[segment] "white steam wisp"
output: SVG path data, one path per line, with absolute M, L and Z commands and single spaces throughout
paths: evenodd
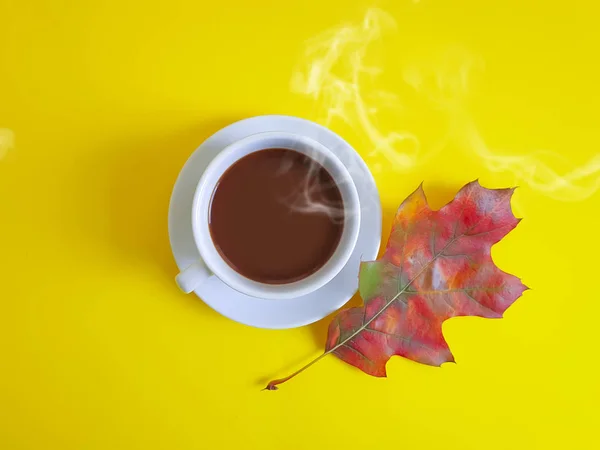
M 424 57 L 419 61 L 404 65 L 397 91 L 409 89 L 420 103 L 443 115 L 446 126 L 446 135 L 424 149 L 422 141 L 413 133 L 400 127 L 391 131 L 385 131 L 378 126 L 377 118 L 383 111 L 400 111 L 406 107 L 397 93 L 378 89 L 376 80 L 383 72 L 383 63 L 367 65 L 367 56 L 386 36 L 397 29 L 397 21 L 382 9 L 372 8 L 367 10 L 361 21 L 340 26 L 327 31 L 310 40 L 291 80 L 291 89 L 295 92 L 310 97 L 319 111 L 319 121 L 328 127 L 338 120 L 358 131 L 366 138 L 370 151 L 362 153 L 373 171 L 407 171 L 429 160 L 444 149 L 450 141 L 477 155 L 490 172 L 513 174 L 515 184 L 528 185 L 532 189 L 555 200 L 566 201 L 582 201 L 595 194 L 600 188 L 600 156 L 598 152 L 580 166 L 553 151 L 537 149 L 515 155 L 509 150 L 502 151 L 490 148 L 486 143 L 467 108 L 472 81 L 483 73 L 484 60 L 460 46 L 448 47 L 436 57 Z M 304 202 L 317 210 L 323 210 L 322 206 L 310 204 L 310 190 L 305 188 Z M 382 157 L 383 164 L 377 163 Z
M 397 94 L 372 87 L 378 75 L 382 73 L 382 68 L 368 65 L 365 60 L 369 49 L 373 43 L 379 42 L 385 32 L 395 30 L 397 26 L 393 16 L 380 9 L 373 8 L 368 10 L 360 23 L 344 25 L 327 31 L 308 41 L 304 55 L 291 79 L 291 91 L 313 98 L 320 110 L 320 121 L 326 126 L 330 126 L 334 120 L 340 120 L 361 130 L 369 142 L 370 153 L 364 156 L 382 155 L 395 169 L 411 169 L 415 164 L 420 152 L 420 142 L 414 134 L 402 129 L 383 131 L 376 124 L 375 116 L 381 107 L 397 107 L 400 101 Z

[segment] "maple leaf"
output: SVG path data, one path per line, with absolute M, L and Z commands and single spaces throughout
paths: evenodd
M 501 318 L 504 312 L 527 288 L 518 278 L 502 271 L 493 264 L 490 252 L 492 245 L 498 242 L 520 222 L 511 211 L 510 202 L 514 189 L 485 189 L 475 180 L 464 186 L 452 201 L 439 210 L 431 210 L 421 186 L 404 201 L 397 212 L 385 253 L 380 260 L 361 263 L 359 275 L 359 291 L 365 306 L 345 310 L 339 313 L 329 326 L 325 352 L 314 360 L 288 377 L 271 381 L 265 389 L 276 390 L 278 385 L 292 378 L 328 354 L 333 354 L 368 374 L 379 377 L 386 376 L 386 364 L 391 356 L 399 355 L 421 363 L 435 366 L 455 361 L 442 332 L 442 323 L 451 317 L 464 316 L 476 316 L 488 318 Z

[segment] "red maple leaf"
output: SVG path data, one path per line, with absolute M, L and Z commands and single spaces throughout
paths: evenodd
M 371 375 L 379 377 L 387 376 L 385 366 L 391 356 L 399 355 L 421 363 L 437 366 L 455 360 L 442 334 L 442 323 L 451 317 L 472 316 L 500 319 L 504 312 L 527 288 L 519 279 L 498 269 L 493 262 L 490 253 L 491 248 L 520 222 L 511 212 L 510 201 L 514 189 L 485 189 L 476 181 L 465 185 L 450 203 L 437 211 L 431 211 L 421 186 L 403 202 L 396 215 L 386 250 L 382 258 L 376 261 L 362 263 L 359 276 L 359 290 L 365 306 L 345 310 L 339 313 L 329 326 L 325 352 L 310 363 L 286 378 L 271 381 L 265 389 L 272 390 L 330 353 Z

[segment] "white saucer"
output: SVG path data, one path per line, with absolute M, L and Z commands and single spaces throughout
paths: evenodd
M 356 247 L 348 263 L 342 271 L 327 284 L 313 293 L 287 300 L 268 300 L 248 296 L 229 287 L 214 276 L 194 291 L 208 305 L 221 314 L 238 322 L 257 327 L 279 329 L 303 326 L 319 320 L 343 306 L 358 290 L 358 274 L 360 261 L 375 259 L 380 246 L 382 218 L 381 206 L 374 180 L 365 163 L 352 147 L 335 133 L 313 122 L 293 117 L 272 115 L 250 118 L 232 124 L 220 130 L 203 142 L 189 158 L 178 177 L 171 197 L 169 213 L 169 233 L 171 246 L 178 268 L 182 270 L 197 260 L 199 256 L 192 233 L 191 217 L 192 203 L 197 184 L 204 170 L 217 153 L 235 141 L 260 132 L 279 131 L 289 132 L 307 136 L 326 146 L 339 157 L 348 169 L 356 184 L 361 204 L 361 227 Z

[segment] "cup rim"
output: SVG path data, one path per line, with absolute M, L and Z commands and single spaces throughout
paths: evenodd
M 227 146 L 211 161 L 202 175 L 195 190 L 192 207 L 192 229 L 194 240 L 202 260 L 213 274 L 232 288 L 244 294 L 263 299 L 288 299 L 308 294 L 318 289 L 330 281 L 344 268 L 351 256 L 357 241 L 360 228 L 360 201 L 355 184 L 348 170 L 338 156 L 321 143 L 309 137 L 289 132 L 270 131 L 253 134 L 234 142 Z M 333 166 L 336 171 L 335 175 L 326 167 L 338 185 L 344 199 L 344 229 L 337 248 L 327 262 L 316 271 L 303 279 L 283 284 L 269 284 L 256 281 L 244 276 L 231 267 L 218 251 L 212 240 L 208 223 L 208 218 L 212 196 L 219 181 L 227 169 L 244 157 L 252 153 L 274 147 L 268 145 L 245 152 L 249 145 L 267 141 L 270 138 L 286 139 L 305 146 L 323 157 L 319 162 L 324 165 Z M 277 145 L 278 148 L 285 148 L 302 153 L 298 148 L 290 148 L 285 145 Z M 234 156 L 237 151 L 241 153 L 238 157 Z

